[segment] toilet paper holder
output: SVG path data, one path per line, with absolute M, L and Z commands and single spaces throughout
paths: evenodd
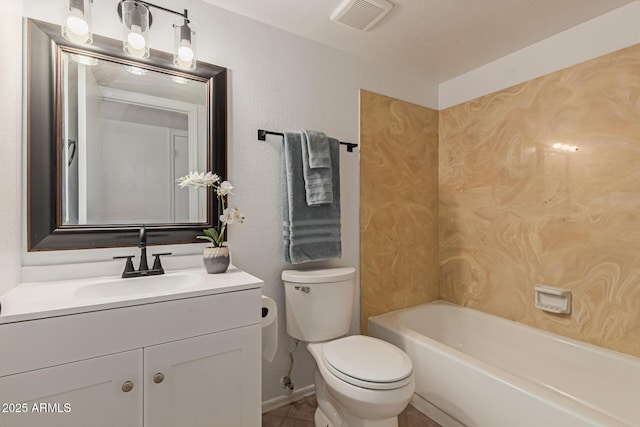
M 272 299 L 262 295 L 261 317 L 262 333 L 262 357 L 270 363 L 274 360 L 278 344 L 278 307 Z

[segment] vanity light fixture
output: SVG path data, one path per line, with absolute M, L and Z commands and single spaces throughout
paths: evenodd
M 124 30 L 123 45 L 124 52 L 132 56 L 143 58 L 149 57 L 148 31 L 151 24 L 151 15 L 148 7 L 141 2 L 130 0 L 119 2 L 119 7 L 118 11 L 122 21 Z
M 124 27 L 123 50 L 130 55 L 143 58 L 149 57 L 148 31 L 152 25 L 153 19 L 149 8 L 154 8 L 180 16 L 174 23 L 174 47 L 173 64 L 180 68 L 192 70 L 196 68 L 195 49 L 195 25 L 188 17 L 187 9 L 182 13 L 178 12 L 141 0 L 123 0 L 118 3 L 117 10 Z
M 187 10 L 185 10 L 185 17 L 176 19 L 174 26 L 174 65 L 184 69 L 195 69 L 196 65 L 195 56 L 195 33 L 196 35 L 195 24 L 186 18 Z
M 91 29 L 91 5 L 93 0 L 63 0 L 63 18 L 62 33 L 63 37 L 72 42 L 79 44 L 92 44 L 93 40 Z

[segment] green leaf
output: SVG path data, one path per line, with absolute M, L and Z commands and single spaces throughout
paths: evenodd
M 197 239 L 207 240 L 211 242 L 211 243 L 215 243 L 215 242 L 211 237 L 207 236 L 196 236 Z
M 195 237 L 197 238 L 210 241 L 214 246 L 221 246 L 222 233 L 220 233 L 214 228 L 204 229 L 203 232 L 204 236 L 199 236 Z

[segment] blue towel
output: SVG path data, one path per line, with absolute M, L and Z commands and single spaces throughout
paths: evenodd
M 283 229 L 285 260 L 293 264 L 341 257 L 339 151 L 339 141 L 333 138 L 328 138 L 331 160 L 333 203 L 310 207 L 306 202 L 303 172 L 302 147 L 301 133 L 285 133 L 284 144 L 283 169 Z
M 333 202 L 333 194 L 331 160 L 328 138 L 323 132 L 308 130 L 300 131 L 303 168 L 303 174 L 305 187 L 306 201 L 308 206 L 316 206 L 325 204 L 329 204 Z
M 331 161 L 329 145 L 327 136 L 323 132 L 304 129 L 302 130 L 303 146 L 302 144 L 303 155 L 308 156 L 309 166 L 311 168 L 331 168 Z

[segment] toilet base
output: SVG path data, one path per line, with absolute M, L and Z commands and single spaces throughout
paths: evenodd
M 314 420 L 315 427 L 398 427 L 397 417 L 393 417 L 392 419 L 371 421 L 373 420 L 357 420 L 356 424 L 348 424 L 346 420 L 342 420 L 341 426 L 337 426 L 331 422 L 331 421 L 323 412 L 319 406 L 315 411 Z
M 314 419 L 315 427 L 398 427 L 398 417 L 396 416 L 390 418 L 373 420 L 357 417 L 341 405 L 331 394 L 327 388 L 327 385 L 316 368 L 315 376 L 316 398 L 318 403 L 318 407 L 315 412 Z
M 316 427 L 337 427 L 333 424 L 332 424 L 328 417 L 324 414 L 320 408 L 321 407 L 318 407 L 315 412 L 314 419 L 314 423 Z

